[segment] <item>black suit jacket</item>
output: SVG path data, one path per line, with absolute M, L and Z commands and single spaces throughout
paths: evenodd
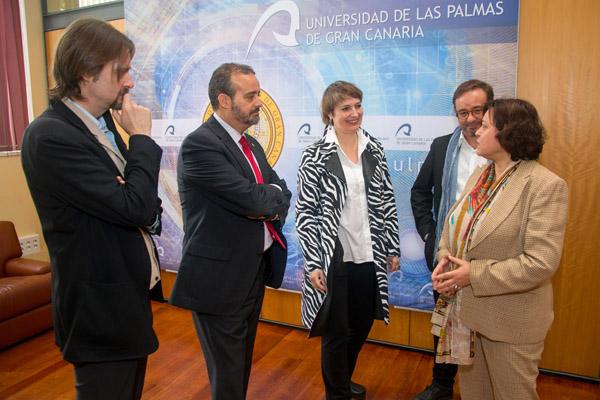
M 448 134 L 434 139 L 431 145 L 430 150 L 413 185 L 411 192 L 411 205 L 417 231 L 421 237 L 425 242 L 425 258 L 429 269 L 432 271 L 434 267 L 433 262 L 435 251 L 435 239 L 436 221 L 439 209 L 442 191 L 442 181 L 446 152 L 452 134 Z
M 55 336 L 65 359 L 72 362 L 95 362 L 136 358 L 144 356 L 156 350 L 159 344 L 152 328 L 152 316 L 149 302 L 150 260 L 143 238 L 137 227 L 150 226 L 154 222 L 159 204 L 157 193 L 158 176 L 162 151 L 150 137 L 137 135 L 130 138 L 128 152 L 119 136 L 115 134 L 118 146 L 127 160 L 124 177 L 128 184 L 119 185 L 115 177 L 121 174 L 104 149 L 79 118 L 61 102 L 52 102 L 48 109 L 27 127 L 22 150 L 22 162 L 29 187 L 40 218 L 52 265 L 52 301 Z M 104 117 L 110 130 L 117 132 L 109 112 Z M 155 287 L 157 296 L 162 297 L 159 284 Z
M 223 315 L 235 313 L 246 298 L 257 275 L 264 248 L 264 224 L 259 220 L 252 218 L 279 216 L 282 222 L 286 217 L 291 195 L 285 183 L 269 165 L 261 145 L 253 138 L 246 135 L 263 176 L 264 184 L 257 184 L 252 169 L 238 146 L 215 118 L 211 118 L 185 138 L 180 149 L 177 170 L 179 192 L 183 211 L 184 233 L 182 260 L 170 300 L 173 305 L 208 314 Z M 267 266 L 266 282 L 269 286 L 280 287 L 285 269 L 288 252 L 275 241 L 265 255 Z M 275 225 L 282 239 L 281 223 L 276 221 Z M 270 184 L 277 184 L 281 189 Z

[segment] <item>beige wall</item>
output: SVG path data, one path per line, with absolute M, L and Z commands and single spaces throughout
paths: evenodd
M 32 107 L 30 114 L 35 117 L 41 113 L 47 106 L 47 89 L 45 47 L 43 27 L 43 20 L 40 1 L 31 1 L 25 0 L 23 2 L 25 10 L 25 29 L 27 33 L 27 49 L 28 61 L 27 72 L 29 77 L 31 96 L 30 100 Z
M 24 175 L 21 166 L 21 160 L 20 156 L 0 156 L 0 189 L 0 220 L 8 220 L 14 223 L 18 235 L 21 236 L 32 234 L 39 234 L 42 238 L 41 226 L 39 220 L 26 184 Z M 28 255 L 26 257 L 47 260 L 48 256 L 45 244 L 42 239 L 42 252 L 34 255 Z

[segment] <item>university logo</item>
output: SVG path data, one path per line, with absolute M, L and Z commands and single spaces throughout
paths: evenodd
M 287 13 L 290 18 L 290 24 L 289 31 L 284 35 L 280 34 L 276 32 L 272 32 L 277 41 L 284 46 L 289 47 L 294 47 L 299 45 L 294 34 L 299 30 L 300 24 L 300 12 L 296 2 L 289 0 L 281 0 L 272 5 L 262 14 L 257 23 L 250 38 L 247 49 L 246 55 L 246 59 L 258 35 L 264 26 L 271 17 L 280 12 Z
M 396 137 L 401 133 L 405 135 L 406 136 L 411 136 L 412 128 L 411 124 L 407 123 L 404 123 L 398 128 L 395 134 Z
M 260 97 L 263 104 L 260 111 L 260 121 L 255 125 L 248 128 L 247 133 L 256 138 L 264 149 L 269 165 L 274 166 L 280 157 L 283 147 L 284 141 L 284 125 L 281 113 L 279 108 L 270 95 L 261 88 Z M 204 112 L 203 121 L 207 121 L 213 113 L 212 105 L 209 104 Z

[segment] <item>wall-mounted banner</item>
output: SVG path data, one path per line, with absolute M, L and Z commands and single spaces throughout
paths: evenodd
M 477 78 L 492 84 L 498 96 L 515 96 L 518 19 L 518 0 L 473 1 L 469 0 L 416 0 L 328 1 L 164 0 L 155 3 L 144 0 L 125 0 L 126 31 L 136 44 L 134 67 L 136 76 L 135 99 L 153 111 L 153 137 L 164 149 L 159 193 L 163 201 L 163 232 L 158 241 L 162 267 L 177 271 L 181 256 L 182 220 L 176 182 L 176 161 L 180 144 L 185 136 L 199 126 L 210 112 L 207 87 L 212 71 L 223 62 L 247 63 L 254 68 L 263 90 L 264 107 L 261 112 L 261 122 L 249 131 L 259 139 L 279 175 L 285 178 L 295 197 L 297 168 L 303 148 L 321 137 L 324 128 L 319 116 L 319 106 L 323 90 L 335 80 L 351 81 L 364 91 L 364 128 L 380 140 L 386 149 L 398 207 L 402 256 L 400 271 L 390 274 L 390 303 L 397 306 L 430 310 L 433 305 L 430 275 L 423 258 L 423 244 L 415 230 L 409 200 L 411 187 L 433 138 L 452 132 L 457 125 L 452 106 L 452 94 L 457 85 L 466 79 Z M 295 232 L 294 211 L 292 207 L 284 231 L 289 241 L 289 259 L 283 288 L 300 291 L 303 260 Z

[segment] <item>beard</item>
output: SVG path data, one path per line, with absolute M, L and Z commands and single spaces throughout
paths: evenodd
M 260 112 L 260 107 L 250 111 L 249 113 L 243 113 L 238 106 L 234 104 L 232 110 L 234 117 L 241 123 L 248 126 L 256 125 L 260 119 L 259 110 Z
M 126 88 L 121 89 L 115 100 L 111 105 L 110 108 L 114 110 L 121 110 L 122 107 L 123 95 L 129 92 L 129 88 L 125 87 Z
M 472 127 L 468 127 L 466 130 L 467 134 L 471 137 L 476 137 L 476 133 L 479 128 Z
M 478 123 L 471 124 L 467 124 L 466 123 L 464 127 L 461 127 L 464 133 L 465 132 L 468 136 L 472 137 L 476 137 L 476 133 L 477 131 L 481 126 L 481 121 L 478 121 Z

